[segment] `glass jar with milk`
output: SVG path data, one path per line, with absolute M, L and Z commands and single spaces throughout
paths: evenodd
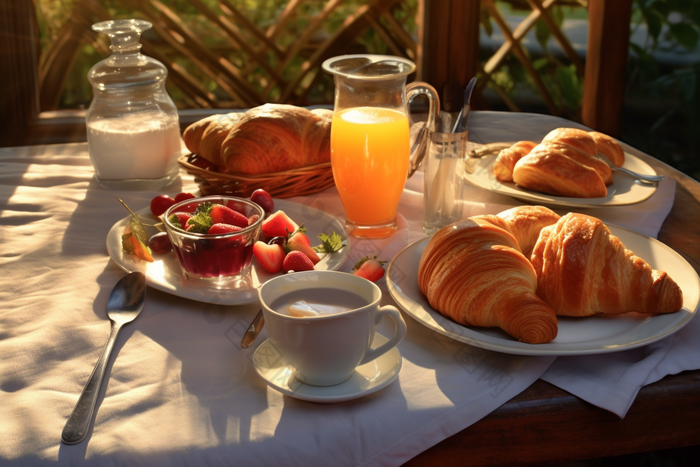
M 112 55 L 93 66 L 87 76 L 93 88 L 94 96 L 86 115 L 87 133 L 89 152 L 99 183 L 104 187 L 114 189 L 159 190 L 172 182 L 178 175 L 177 158 L 181 155 L 179 124 L 177 109 L 165 89 L 167 70 L 161 62 L 140 53 L 140 33 L 151 28 L 151 23 L 141 20 L 114 20 L 94 24 L 91 29 L 110 36 Z

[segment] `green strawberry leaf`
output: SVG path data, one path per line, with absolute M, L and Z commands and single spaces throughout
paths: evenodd
M 196 214 L 187 220 L 187 225 L 193 226 L 187 231 L 195 233 L 207 233 L 213 222 L 211 217 L 206 210 L 202 210 L 204 211 L 198 212 L 196 210 Z
M 317 236 L 321 240 L 322 244 L 312 248 L 314 251 L 324 253 L 332 253 L 341 249 L 344 245 L 341 236 L 335 232 L 330 235 L 324 234 L 322 233 Z

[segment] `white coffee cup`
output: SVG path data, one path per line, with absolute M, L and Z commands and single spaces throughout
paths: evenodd
M 258 289 L 267 331 L 270 341 L 292 367 L 294 376 L 303 383 L 318 386 L 330 386 L 339 384 L 349 379 L 356 367 L 374 360 L 396 346 L 403 338 L 406 332 L 406 325 L 399 311 L 393 306 L 380 307 L 381 291 L 377 285 L 363 278 L 346 273 L 333 271 L 309 271 L 288 274 L 271 279 Z M 296 317 L 273 310 L 270 305 L 285 295 L 301 290 L 309 290 L 310 296 L 304 299 L 313 303 L 313 290 L 318 288 L 353 292 L 360 297 L 365 305 L 358 308 L 327 315 L 307 317 Z M 387 342 L 375 349 L 371 348 L 377 325 L 385 316 L 389 316 L 397 326 L 395 332 Z

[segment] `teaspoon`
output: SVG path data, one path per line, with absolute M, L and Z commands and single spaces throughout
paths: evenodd
M 108 361 L 118 334 L 122 326 L 134 320 L 138 315 L 144 306 L 146 290 L 145 275 L 140 272 L 133 272 L 120 279 L 111 292 L 107 302 L 108 316 L 111 321 L 111 331 L 108 341 L 103 350 L 62 432 L 62 441 L 66 444 L 77 444 L 84 440 L 89 428 Z
M 261 331 L 264 326 L 264 318 L 263 313 L 261 308 L 254 318 L 250 325 L 244 334 L 241 343 L 241 348 L 248 348 L 256 338 Z

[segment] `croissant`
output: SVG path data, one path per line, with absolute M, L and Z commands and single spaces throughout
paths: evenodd
M 330 158 L 330 130 L 332 111 L 327 109 L 318 109 L 310 110 L 296 106 L 276 104 L 267 104 L 249 110 L 238 118 L 223 119 L 207 118 L 195 123 L 186 129 L 183 136 L 188 149 L 215 164 L 226 168 L 231 172 L 249 175 L 282 171 L 329 162 Z
M 682 308 L 682 293 L 679 287 L 665 272 L 654 270 L 643 260 L 627 250 L 618 238 L 611 234 L 607 227 L 598 219 L 581 214 L 569 213 L 561 218 L 557 223 L 542 229 L 531 256 L 531 261 L 538 278 L 537 295 L 550 305 L 557 315 L 581 317 L 597 314 L 620 314 L 632 311 L 648 314 L 672 313 Z
M 520 250 L 526 258 L 529 258 L 540 234 L 541 229 L 545 227 L 556 223 L 561 217 L 550 209 L 542 206 L 520 206 L 506 210 L 496 215 L 506 221 L 510 231 L 516 239 Z
M 606 186 L 613 184 L 612 171 L 610 166 L 601 159 L 586 152 L 574 146 L 555 141 L 548 141 L 540 144 L 533 149 L 528 156 L 536 157 L 543 154 L 555 152 L 572 159 L 577 162 L 595 170 L 603 181 Z
M 617 141 L 605 134 L 597 132 L 589 132 L 589 134 L 594 140 L 596 144 L 598 152 L 604 155 L 617 167 L 619 167 L 623 165 L 625 158 L 624 151 Z
M 597 156 L 598 149 L 595 141 L 591 135 L 587 131 L 573 128 L 560 128 L 553 130 L 543 138 L 542 142 L 557 142 L 571 146 L 583 151 L 594 157 Z
M 187 147 L 191 152 L 204 158 L 216 165 L 220 166 L 224 165 L 221 158 L 221 147 L 231 129 L 240 119 L 242 113 L 233 113 L 212 115 L 201 120 L 187 127 L 183 133 L 183 139 Z
M 537 283 L 535 271 L 529 261 L 521 252 L 516 238 L 510 233 L 508 223 L 498 216 L 476 216 L 458 222 L 439 230 L 431 239 L 422 254 L 418 270 L 418 285 L 432 307 L 445 316 L 460 324 L 484 327 L 498 327 L 520 341 L 533 344 L 550 342 L 557 336 L 557 319 L 552 309 L 535 294 Z
M 524 157 L 517 162 L 514 168 L 513 175 L 514 182 L 521 187 L 536 191 L 557 195 L 571 197 L 588 198 L 603 197 L 607 195 L 607 189 L 604 181 L 595 170 L 557 151 L 541 151 Z
M 492 172 L 498 180 L 509 182 L 513 182 L 513 169 L 518 160 L 530 153 L 530 152 L 536 145 L 536 143 L 529 141 L 521 141 L 514 144 L 510 147 L 502 150 L 498 155 L 492 167 Z

